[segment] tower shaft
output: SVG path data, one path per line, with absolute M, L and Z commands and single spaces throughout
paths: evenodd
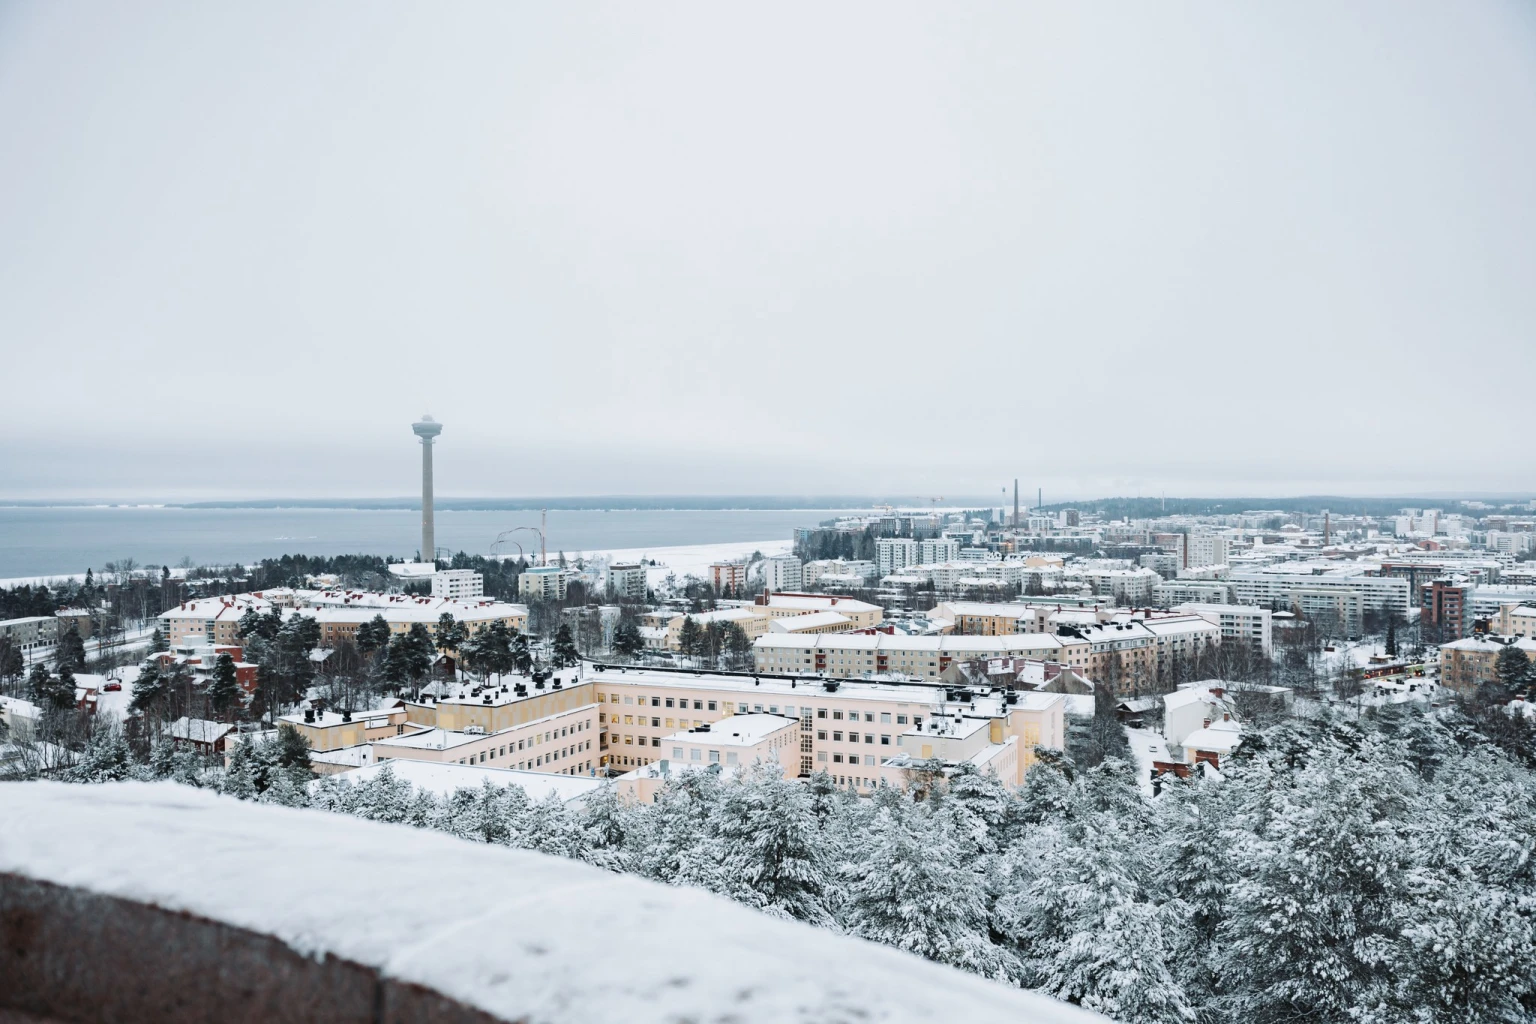
M 435 557 L 434 515 L 433 502 L 433 438 L 423 437 L 421 441 L 422 448 L 422 535 L 421 560 L 426 561 L 433 561 Z

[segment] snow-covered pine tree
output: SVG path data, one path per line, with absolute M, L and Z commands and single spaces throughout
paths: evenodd
M 827 873 L 812 796 L 798 782 L 785 779 L 779 764 L 760 762 L 723 787 L 712 820 L 723 858 L 721 869 L 723 891 L 734 899 L 775 916 L 826 926 L 833 922 L 826 906 Z

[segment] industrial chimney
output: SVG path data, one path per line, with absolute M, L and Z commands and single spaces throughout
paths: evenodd
M 422 536 L 420 557 L 424 561 L 435 561 L 435 546 L 433 500 L 433 470 L 432 453 L 434 440 L 441 432 L 442 426 L 429 415 L 424 415 L 421 420 L 413 424 L 413 432 L 421 439 L 422 449 Z

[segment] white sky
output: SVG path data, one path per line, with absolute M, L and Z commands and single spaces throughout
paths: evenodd
M 0 7 L 0 464 L 0 497 L 399 495 L 418 486 L 412 420 L 427 410 L 447 424 L 438 448 L 438 493 L 468 495 L 703 493 L 995 493 L 1016 475 L 1062 498 L 1124 493 L 1251 494 L 1528 490 L 1536 314 L 1536 13 L 1525 3 L 1392 3 L 834 4 L 8 3 Z

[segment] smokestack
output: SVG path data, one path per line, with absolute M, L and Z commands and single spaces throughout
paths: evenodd
M 441 432 L 442 426 L 429 415 L 424 415 L 421 420 L 412 425 L 413 432 L 421 439 L 422 451 L 422 537 L 420 558 L 424 561 L 435 561 L 434 513 L 433 508 L 433 476 L 432 453 L 434 440 Z
M 1014 503 L 1013 526 L 1016 531 L 1019 528 L 1020 522 L 1019 485 L 1017 477 L 1014 482 Z

